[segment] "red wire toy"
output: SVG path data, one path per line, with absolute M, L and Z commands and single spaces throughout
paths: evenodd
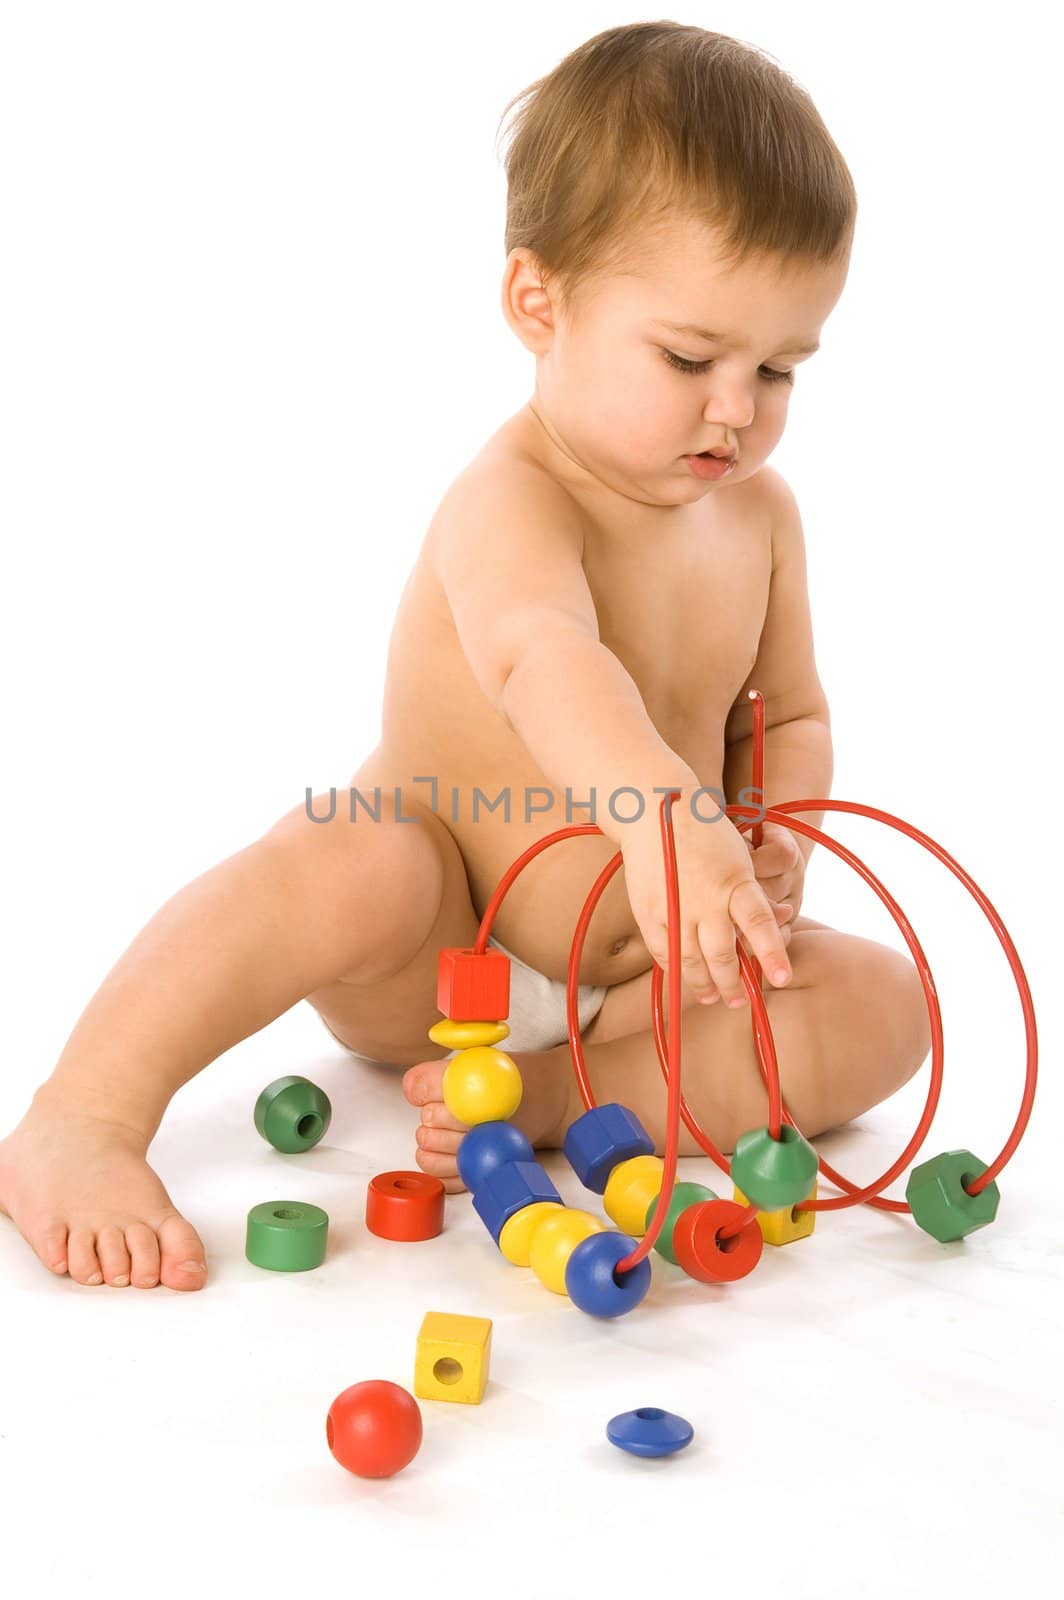
M 517 1063 L 495 1046 L 508 1034 L 509 958 L 487 945 L 494 917 L 515 878 L 540 852 L 566 838 L 603 832 L 593 823 L 560 828 L 525 850 L 502 876 L 485 910 L 473 948 L 440 950 L 437 1003 L 445 1018 L 430 1030 L 430 1038 L 457 1050 L 444 1074 L 443 1095 L 452 1114 L 470 1127 L 458 1150 L 458 1167 L 479 1214 L 507 1259 L 532 1268 L 545 1284 L 595 1316 L 616 1317 L 640 1302 L 649 1286 L 652 1248 L 705 1283 L 733 1281 L 754 1269 L 766 1240 L 778 1245 L 811 1234 L 816 1214 L 864 1202 L 884 1210 L 906 1213 L 941 1243 L 955 1240 L 994 1220 L 999 1197 L 996 1179 L 1014 1153 L 1031 1116 L 1037 1073 L 1037 1030 L 1029 986 L 1014 944 L 992 904 L 967 872 L 935 840 L 892 814 L 852 802 L 813 798 L 768 808 L 728 804 L 725 814 L 760 847 L 763 821 L 778 823 L 823 845 L 859 873 L 889 910 L 908 946 L 927 997 L 932 1039 L 931 1079 L 924 1111 L 910 1142 L 886 1172 L 862 1189 L 837 1172 L 805 1140 L 783 1102 L 775 1046 L 761 990 L 762 968 L 736 938 L 736 952 L 750 1003 L 757 1059 L 768 1093 L 768 1125 L 741 1135 L 729 1164 L 695 1119 L 681 1091 L 682 987 L 678 880 L 671 811 L 679 790 L 664 795 L 660 810 L 668 921 L 668 1029 L 662 1010 L 663 970 L 654 963 L 650 1008 L 656 1047 L 667 1090 L 666 1136 L 663 1160 L 632 1111 L 615 1104 L 597 1107 L 587 1075 L 579 1029 L 577 977 L 586 934 L 597 903 L 623 859 L 620 851 L 607 863 L 591 888 L 575 927 L 567 970 L 567 1021 L 573 1069 L 587 1110 L 566 1132 L 564 1151 L 583 1183 L 599 1194 L 617 1230 L 607 1229 L 596 1215 L 566 1206 L 511 1117 L 522 1099 Z M 930 851 L 962 882 L 992 925 L 1013 973 L 1024 1017 L 1027 1053 L 1024 1089 L 1016 1122 L 999 1154 L 988 1166 L 965 1150 L 945 1152 L 912 1169 L 903 1203 L 881 1195 L 923 1146 L 938 1106 L 943 1074 L 942 1017 L 932 974 L 916 935 L 891 893 L 853 852 L 794 814 L 805 811 L 851 812 L 890 825 Z M 680 1117 L 700 1147 L 735 1184 L 734 1199 L 725 1201 L 698 1184 L 675 1184 Z M 754 689 L 753 787 L 763 799 L 764 700 Z M 815 1197 L 818 1170 L 845 1192 L 828 1200 Z

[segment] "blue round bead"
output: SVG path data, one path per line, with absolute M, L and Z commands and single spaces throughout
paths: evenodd
M 491 1120 L 472 1126 L 460 1142 L 457 1154 L 458 1171 L 467 1189 L 474 1194 L 489 1173 L 506 1164 L 519 1161 L 534 1161 L 533 1148 L 524 1134 L 511 1121 Z
M 565 1268 L 565 1286 L 569 1297 L 579 1309 L 599 1317 L 617 1317 L 635 1308 L 645 1296 L 651 1281 L 651 1265 L 645 1257 L 618 1277 L 615 1273 L 616 1264 L 637 1248 L 637 1240 L 622 1232 L 607 1230 L 584 1237 L 572 1250 Z
M 612 1443 L 631 1454 L 644 1457 L 656 1457 L 674 1453 L 689 1444 L 693 1436 L 693 1427 L 686 1419 L 658 1408 L 646 1407 L 615 1416 L 607 1425 L 607 1436 Z

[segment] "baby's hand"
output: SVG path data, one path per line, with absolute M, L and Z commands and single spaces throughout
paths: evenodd
M 762 826 L 762 844 L 755 849 L 751 830 L 743 835 L 750 853 L 755 876 L 766 897 L 777 904 L 786 903 L 793 908 L 793 918 L 799 915 L 803 895 L 806 862 L 798 846 L 796 837 L 789 829 L 767 820 Z
M 409 1103 L 421 1110 L 421 1124 L 416 1131 L 417 1149 L 415 1158 L 419 1167 L 429 1175 L 440 1178 L 447 1193 L 464 1192 L 465 1186 L 458 1174 L 457 1149 L 468 1128 L 453 1117 L 443 1099 L 442 1081 L 448 1062 L 445 1058 L 416 1064 L 405 1073 L 402 1080 L 403 1092 Z

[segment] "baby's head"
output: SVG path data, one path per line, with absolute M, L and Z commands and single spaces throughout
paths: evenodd
M 535 415 L 576 467 L 629 498 L 654 506 L 683 506 L 718 488 L 693 474 L 686 455 L 720 447 L 738 452 L 719 488 L 749 477 L 763 465 L 783 433 L 796 366 L 808 357 L 845 283 L 858 205 L 851 174 L 806 91 L 756 48 L 697 27 L 659 20 L 614 28 L 593 37 L 508 104 L 521 102 L 505 159 L 508 188 L 503 314 L 537 363 Z

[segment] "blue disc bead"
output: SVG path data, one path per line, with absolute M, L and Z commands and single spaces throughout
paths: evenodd
M 512 1161 L 534 1161 L 533 1147 L 518 1127 L 510 1121 L 492 1120 L 472 1126 L 460 1142 L 457 1154 L 457 1163 L 459 1174 L 467 1189 L 473 1193 L 483 1184 L 489 1173 Z
M 618 1276 L 615 1272 L 617 1263 L 637 1248 L 637 1240 L 622 1232 L 607 1230 L 586 1236 L 573 1248 L 565 1269 L 565 1288 L 570 1298 L 578 1308 L 594 1316 L 609 1318 L 620 1316 L 633 1309 L 642 1301 L 651 1283 L 651 1265 L 645 1257 Z
M 607 1436 L 612 1443 L 631 1454 L 644 1457 L 656 1457 L 674 1453 L 689 1444 L 693 1436 L 693 1427 L 686 1419 L 658 1408 L 645 1407 L 613 1417 L 607 1425 Z

